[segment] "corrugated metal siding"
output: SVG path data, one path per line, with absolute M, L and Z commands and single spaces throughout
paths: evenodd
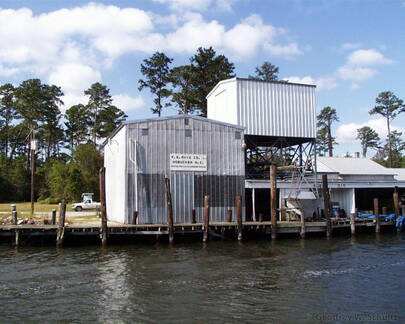
M 354 189 L 349 188 L 341 189 L 333 189 L 335 188 L 331 189 L 331 201 L 334 202 L 339 202 L 340 208 L 343 208 L 346 212 L 347 216 L 351 215 L 349 214 L 355 212 L 354 190 Z
M 245 134 L 254 135 L 276 136 L 287 137 L 303 137 L 312 138 L 316 137 L 315 87 L 303 86 L 294 84 L 282 83 L 261 82 L 249 80 L 243 80 L 237 79 L 237 124 L 246 127 Z
M 106 169 L 106 186 L 107 216 L 109 220 L 125 223 L 127 217 L 125 208 L 126 190 L 126 129 L 122 128 L 115 136 L 113 140 L 112 138 L 104 147 L 104 165 Z
M 165 176 L 170 177 L 173 203 L 174 219 L 176 223 L 191 222 L 191 210 L 195 207 L 198 222 L 202 220 L 203 210 L 201 203 L 202 196 L 208 193 L 211 197 L 211 221 L 224 221 L 226 217 L 226 210 L 231 207 L 235 213 L 235 198 L 237 194 L 242 196 L 244 207 L 244 153 L 242 149 L 243 133 L 239 140 L 235 138 L 235 132 L 242 132 L 239 129 L 206 121 L 189 118 L 189 125 L 185 125 L 184 118 L 162 120 L 152 120 L 126 125 L 128 129 L 128 146 L 131 157 L 136 156 L 136 164 L 128 157 L 128 214 L 130 218 L 126 221 L 132 222 L 131 216 L 138 207 L 138 223 L 166 223 L 164 180 Z M 170 171 L 170 153 L 207 154 L 207 172 Z M 192 129 L 192 137 L 185 137 L 185 129 Z M 142 129 L 148 129 L 148 135 L 142 135 Z

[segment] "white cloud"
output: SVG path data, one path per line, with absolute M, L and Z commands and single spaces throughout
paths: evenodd
M 378 66 L 387 65 L 395 62 L 387 58 L 381 53 L 373 49 L 360 49 L 353 52 L 347 56 L 346 63 L 337 70 L 337 74 L 341 79 L 351 81 L 352 88 L 357 88 L 359 85 L 359 83 L 367 80 L 373 77 L 378 74 L 378 70 L 376 69 Z
M 359 43 L 353 43 L 347 42 L 349 43 L 345 43 L 341 45 L 341 49 L 344 50 L 352 50 L 357 49 L 362 45 Z
M 336 132 L 337 142 L 340 144 L 349 144 L 358 143 L 357 136 L 357 129 L 358 129 L 364 126 L 369 126 L 377 132 L 381 139 L 385 139 L 387 135 L 387 128 L 385 119 L 379 118 L 374 119 L 370 119 L 364 123 L 354 123 L 340 124 Z M 405 129 L 398 126 L 392 125 L 391 130 L 395 130 L 405 133 Z
M 264 47 L 270 55 L 283 56 L 289 57 L 294 56 L 301 55 L 302 53 L 301 49 L 300 49 L 296 43 L 292 43 L 285 45 L 281 45 L 268 43 L 264 45 Z
M 384 57 L 384 55 L 377 51 L 373 49 L 369 49 L 365 50 L 361 49 L 355 51 L 348 56 L 347 60 L 347 64 L 353 66 L 371 66 L 391 64 L 394 62 Z
M 90 87 L 92 84 L 101 80 L 101 73 L 94 69 L 89 66 L 78 63 L 67 63 L 59 66 L 54 70 L 50 73 L 48 80 L 51 84 L 54 84 L 62 87 L 65 91 L 70 92 L 82 92 L 86 89 Z
M 145 103 L 142 97 L 133 97 L 127 94 L 118 94 L 113 96 L 113 101 L 114 105 L 115 105 L 126 112 L 144 107 Z
M 282 78 L 285 80 L 294 83 L 311 84 L 316 85 L 318 90 L 328 89 L 332 89 L 337 87 L 337 82 L 335 78 L 333 77 L 323 77 L 315 78 L 310 76 L 300 77 L 296 76 L 292 76 L 290 77 Z
M 164 4 L 168 4 L 170 9 L 176 11 L 190 11 L 188 10 L 202 12 L 207 10 L 210 8 L 219 9 L 225 11 L 231 11 L 234 0 L 153 0 L 153 1 Z

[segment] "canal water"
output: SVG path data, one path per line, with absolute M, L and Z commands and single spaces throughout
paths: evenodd
M 12 248 L 8 246 L 0 246 L 0 323 L 46 323 L 50 322 L 77 323 L 317 323 L 405 323 L 405 234 L 395 234 L 374 235 L 362 234 L 355 238 L 339 237 L 328 240 L 323 238 L 297 239 L 283 239 L 273 243 L 269 241 L 240 243 L 234 242 L 218 242 L 177 244 L 171 247 L 165 244 L 112 246 L 104 249 L 96 246 L 55 248 L 51 247 L 34 247 Z

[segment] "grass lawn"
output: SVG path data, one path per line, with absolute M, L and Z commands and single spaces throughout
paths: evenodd
M 15 204 L 18 212 L 30 212 L 31 210 L 31 202 L 15 203 L 9 202 L 11 203 L 1 203 L 0 206 L 0 212 L 11 212 L 11 204 Z M 35 203 L 34 208 L 35 212 L 51 212 L 53 208 L 54 209 L 58 210 L 58 205 L 56 204 L 45 204 Z M 67 211 L 73 211 L 71 207 L 71 204 L 67 204 Z
M 55 209 L 58 211 L 58 204 L 45 204 L 35 203 L 34 209 L 36 213 L 33 217 L 29 214 L 19 214 L 18 217 L 26 219 L 25 218 L 37 220 L 50 219 L 50 217 L 48 213 Z M 66 222 L 70 224 L 74 224 L 92 222 L 100 222 L 100 218 L 95 215 L 91 215 L 87 216 L 76 216 L 72 217 L 68 216 L 66 218 Z M 0 214 L 0 221 L 9 218 L 11 215 L 11 203 L 0 203 L 0 212 L 7 212 L 7 214 Z M 23 203 L 15 203 L 18 212 L 31 212 L 31 202 L 25 202 Z M 67 204 L 67 211 L 72 212 L 71 204 Z M 95 212 L 95 210 L 88 210 L 91 212 Z

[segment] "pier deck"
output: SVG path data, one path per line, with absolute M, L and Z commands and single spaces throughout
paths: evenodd
M 168 224 L 143 224 L 133 225 L 108 222 L 107 227 L 107 235 L 111 237 L 128 236 L 156 235 L 161 236 L 168 236 L 169 232 L 169 228 Z M 18 235 L 19 239 L 33 237 L 42 237 L 57 236 L 60 229 L 58 225 L 2 225 L 0 228 L 0 237 L 4 241 L 8 237 L 13 237 Z M 100 222 L 87 222 L 89 223 L 73 224 L 66 225 L 63 229 L 65 237 L 78 236 L 91 236 L 98 237 L 102 232 Z M 266 235 L 271 233 L 272 223 L 269 221 L 256 222 L 251 221 L 242 223 L 243 232 L 254 238 L 255 233 L 260 233 Z M 232 233 L 238 231 L 238 222 L 210 222 L 208 230 L 210 237 L 217 237 L 221 235 L 225 232 Z M 196 234 L 203 233 L 204 229 L 204 223 L 181 223 L 173 224 L 174 234 Z M 279 221 L 277 224 L 277 234 L 300 234 L 302 230 L 302 226 L 301 222 L 293 222 Z M 305 222 L 305 233 L 326 233 L 327 221 L 318 221 L 316 222 Z M 349 219 L 331 219 L 332 230 L 337 229 L 350 232 L 351 224 Z M 366 228 L 370 229 L 375 228 L 375 221 L 366 219 L 356 219 L 355 226 L 357 229 Z M 381 221 L 381 227 L 394 227 L 395 224 L 391 221 Z

